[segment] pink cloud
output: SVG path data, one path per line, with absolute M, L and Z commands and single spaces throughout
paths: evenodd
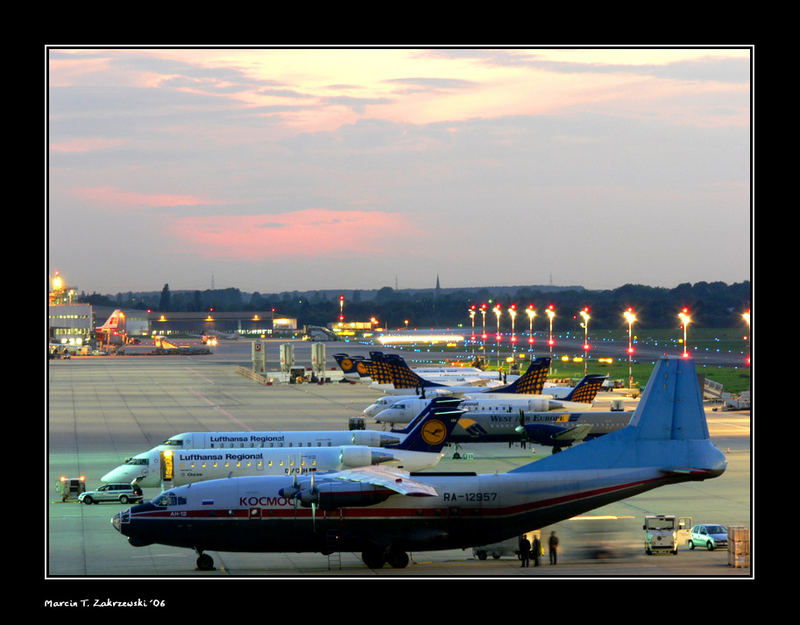
M 222 215 L 179 218 L 173 222 L 172 235 L 184 242 L 186 250 L 209 257 L 225 257 L 251 261 L 287 257 L 345 256 L 350 253 L 376 252 L 398 242 L 398 236 L 419 235 L 420 231 L 409 220 L 407 216 L 398 213 L 363 211 L 337 211 L 322 209 L 309 209 L 294 212 L 270 215 Z
M 50 143 L 49 147 L 51 151 L 63 153 L 81 153 L 100 150 L 125 144 L 126 140 L 120 139 L 86 138 L 77 138 L 65 141 Z
M 87 187 L 74 190 L 75 194 L 93 203 L 99 204 L 109 208 L 124 208 L 128 209 L 146 207 L 170 207 L 220 204 L 221 202 L 206 199 L 198 196 L 160 193 L 147 193 L 131 191 L 123 191 L 110 186 L 103 186 L 99 187 Z

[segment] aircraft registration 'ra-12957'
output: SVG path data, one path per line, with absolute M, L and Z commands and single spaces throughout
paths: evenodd
M 143 487 L 150 487 L 169 484 L 174 486 L 225 477 L 252 475 L 281 475 L 336 470 L 381 464 L 385 464 L 410 471 L 416 471 L 435 466 L 443 455 L 443 448 L 458 419 L 464 412 L 453 407 L 459 402 L 452 398 L 441 398 L 433 402 L 428 410 L 410 431 L 399 437 L 400 442 L 382 447 L 372 447 L 352 444 L 327 447 L 226 448 L 194 449 L 164 449 L 160 446 L 131 458 L 102 477 L 103 482 L 131 482 Z
M 503 473 L 479 474 L 410 473 L 373 466 L 306 476 L 255 476 L 213 480 L 170 489 L 148 502 L 133 506 L 112 516 L 111 525 L 137 547 L 158 544 L 194 549 L 199 555 L 197 563 L 199 569 L 213 569 L 213 559 L 205 551 L 240 552 L 312 552 L 361 551 L 364 563 L 371 568 L 408 565 L 407 552 L 465 548 L 499 542 L 661 486 L 720 477 L 727 467 L 725 456 L 711 443 L 693 360 L 666 357 L 657 363 L 628 427 Z

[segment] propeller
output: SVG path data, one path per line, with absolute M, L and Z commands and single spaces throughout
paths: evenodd
M 525 427 L 525 420 L 524 413 L 523 409 L 519 409 L 519 425 L 514 430 L 519 433 L 523 436 L 523 440 L 528 440 L 527 431 Z

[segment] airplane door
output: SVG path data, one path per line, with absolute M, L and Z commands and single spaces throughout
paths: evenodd
M 167 450 L 160 453 L 160 457 L 161 461 L 160 466 L 160 476 L 162 481 L 169 481 L 173 480 L 174 474 L 173 455 L 172 451 Z

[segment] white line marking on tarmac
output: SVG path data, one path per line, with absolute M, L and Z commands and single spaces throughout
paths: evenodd
M 228 412 L 215 404 L 208 399 L 200 393 L 196 391 L 191 387 L 187 387 L 191 392 L 202 399 L 210 405 L 225 415 L 245 429 L 249 431 L 253 431 L 252 428 L 245 425 Z

